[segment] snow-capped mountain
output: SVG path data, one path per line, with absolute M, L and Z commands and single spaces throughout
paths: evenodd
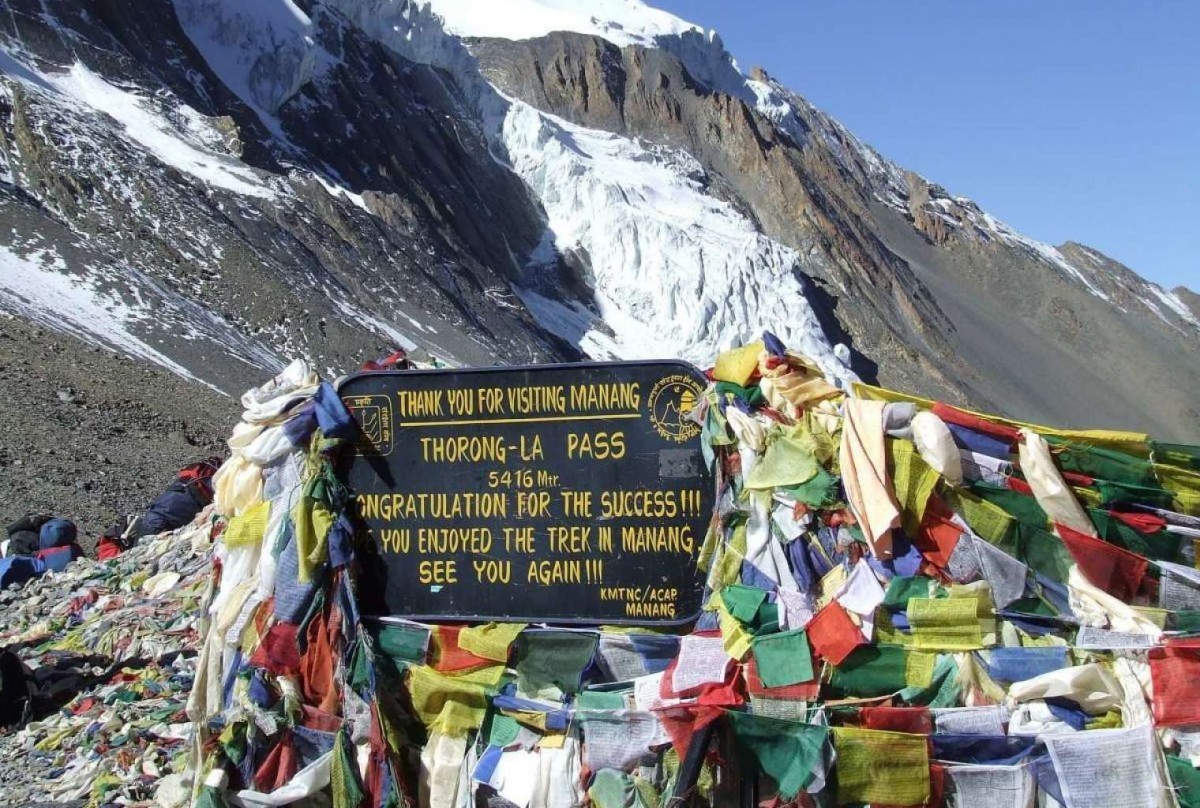
M 482 364 L 562 359 L 679 356 L 700 362 L 768 327 L 844 382 L 859 377 L 1032 419 L 1145 427 L 1165 436 L 1192 438 L 1200 427 L 1200 325 L 1192 292 L 1163 290 L 1086 246 L 1047 246 L 1022 236 L 972 203 L 892 163 L 761 70 L 743 74 L 716 35 L 634 0 L 85 0 L 10 0 L 0 15 L 0 308 L 232 393 L 297 351 L 332 373 L 394 345 L 422 348 L 451 362 Z

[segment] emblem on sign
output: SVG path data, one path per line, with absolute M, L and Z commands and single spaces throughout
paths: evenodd
M 701 426 L 689 418 L 704 390 L 696 379 L 687 375 L 677 374 L 663 378 L 655 384 L 648 399 L 651 423 L 660 436 L 667 440 L 683 443 L 699 435 L 701 431 Z
M 392 438 L 393 434 L 391 400 L 387 395 L 365 395 L 346 399 L 344 403 L 360 426 L 361 434 L 356 450 L 357 454 L 374 454 L 386 456 L 393 452 Z

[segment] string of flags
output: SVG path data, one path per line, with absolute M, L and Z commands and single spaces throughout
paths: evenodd
M 1200 676 L 1200 447 L 1159 442 L 1136 432 L 1055 429 L 1006 420 L 862 384 L 847 392 L 828 383 L 813 364 L 769 336 L 715 358 L 710 387 L 692 410 L 714 471 L 717 505 L 696 563 L 707 584 L 702 617 L 684 630 L 617 627 L 573 628 L 507 623 L 445 625 L 360 615 L 354 501 L 333 470 L 356 431 L 335 392 L 300 361 L 242 399 L 246 411 L 229 444 L 234 454 L 217 475 L 211 570 L 198 597 L 187 703 L 187 754 L 157 796 L 158 805 L 263 806 L 325 800 L 335 806 L 520 806 L 661 806 L 683 790 L 710 804 L 737 804 L 752 780 L 761 805 L 1200 806 Z

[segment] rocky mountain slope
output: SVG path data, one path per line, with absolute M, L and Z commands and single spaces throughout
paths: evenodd
M 144 510 L 183 465 L 225 451 L 224 441 L 241 414 L 236 401 L 140 360 L 121 355 L 13 317 L 0 314 L 0 421 L 3 430 L 0 442 L 0 527 L 28 512 L 66 515 L 80 524 L 84 547 L 89 550 L 104 529 L 123 523 L 126 515 Z
M 1073 243 L 1054 248 L 1023 237 L 969 201 L 898 167 L 763 72 L 742 75 L 716 36 L 634 0 L 261 0 L 9 0 L 0 11 L 0 308 L 46 331 L 159 366 L 187 381 L 212 408 L 300 353 L 332 375 L 398 345 L 469 364 L 666 356 L 700 359 L 769 327 L 843 381 L 858 377 L 1034 420 L 1139 428 L 1182 441 L 1200 435 L 1200 312 L 1193 292 L 1164 290 L 1095 251 Z M 0 429 L 35 429 L 17 406 L 5 405 Z M 56 362 L 35 343 L 17 347 L 26 362 Z

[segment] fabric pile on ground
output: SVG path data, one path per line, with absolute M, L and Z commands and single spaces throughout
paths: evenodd
M 185 529 L 158 537 L 148 537 L 117 560 L 102 562 L 84 558 L 25 585 L 0 592 L 0 608 L 5 616 L 0 634 L 0 645 L 23 662 L 26 688 L 21 729 L 0 735 L 0 792 L 13 806 L 43 801 L 82 804 L 148 804 L 164 778 L 185 765 L 191 728 L 184 709 L 191 686 L 198 639 L 197 625 L 198 603 L 210 579 L 210 520 L 207 512 Z M 21 675 L 9 666 L 4 672 L 6 701 L 13 691 L 11 676 Z
M 1200 578 L 1193 545 L 1200 536 L 1200 450 L 1121 431 L 1065 431 L 1014 423 L 864 385 L 848 394 L 827 383 L 813 365 L 770 337 L 718 357 L 707 394 L 696 411 L 716 474 L 718 506 L 698 562 L 708 582 L 704 615 L 686 635 L 627 628 L 565 629 L 517 624 L 441 625 L 359 618 L 352 497 L 334 473 L 339 453 L 355 436 L 354 425 L 332 389 L 299 363 L 244 397 L 245 415 L 229 444 L 235 453 L 215 477 L 217 512 L 227 521 L 215 551 L 213 584 L 203 603 L 203 646 L 187 714 L 194 720 L 191 797 L 197 805 L 280 805 L 308 799 L 340 806 L 471 806 L 478 798 L 521 807 L 658 806 L 671 794 L 694 738 L 711 725 L 733 744 L 706 753 L 694 792 L 715 805 L 737 801 L 721 768 L 741 759 L 737 780 L 759 775 L 775 805 L 1195 806 L 1200 796 Z M 160 804 L 183 804 L 187 797 L 173 780 Z

